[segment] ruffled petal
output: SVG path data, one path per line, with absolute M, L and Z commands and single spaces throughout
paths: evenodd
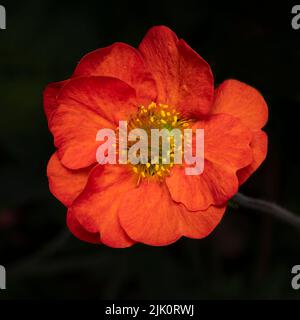
M 155 100 L 157 95 L 156 90 L 156 85 L 151 75 L 147 70 L 144 62 L 138 50 L 126 44 L 118 42 L 108 47 L 99 49 L 85 55 L 81 60 L 76 68 L 73 76 L 105 76 L 117 78 L 127 83 L 135 89 L 139 103 L 148 103 Z
M 252 138 L 251 131 L 246 127 L 237 119 L 229 115 L 223 114 L 211 116 L 208 120 L 199 121 L 194 125 L 193 129 L 204 129 L 204 156 L 205 160 L 203 173 L 199 175 L 186 175 L 185 167 L 181 167 L 175 166 L 172 171 L 170 177 L 166 178 L 166 182 L 174 201 L 182 203 L 190 210 L 194 211 L 207 209 L 210 205 L 222 205 L 236 193 L 238 189 L 239 183 L 236 173 L 239 169 L 243 168 L 252 162 L 252 152 L 249 144 Z M 196 147 L 194 140 L 192 148 Z
M 201 238 L 207 236 L 216 226 L 222 217 L 226 207 L 211 207 L 205 211 L 189 212 L 183 205 L 175 203 L 172 199 L 165 183 L 160 183 L 153 181 L 145 181 L 137 188 L 131 189 L 123 200 L 120 205 L 119 212 L 120 221 L 127 234 L 135 241 L 150 245 L 159 246 L 167 245 L 174 242 L 182 236 L 194 238 Z
M 128 170 L 127 166 L 107 165 L 103 166 L 99 165 L 92 170 L 87 184 L 80 196 L 76 199 L 71 208 L 76 218 L 86 230 L 93 233 L 98 232 L 100 233 L 101 242 L 109 246 L 121 248 L 130 246 L 135 243 L 124 231 L 120 224 L 117 212 L 121 201 L 128 198 L 128 191 L 132 189 L 136 188 L 136 181 L 131 171 Z
M 200 239 L 205 237 L 209 235 L 217 226 L 220 222 L 225 212 L 227 205 L 219 206 L 211 206 L 205 210 L 192 212 L 188 211 L 183 205 L 179 205 L 181 206 L 181 220 L 180 224 L 181 230 L 183 236 L 196 239 Z
M 253 130 L 258 130 L 262 128 L 266 123 L 268 118 L 268 108 L 266 103 L 263 97 L 257 90 L 250 86 L 246 84 L 236 80 L 226 80 L 216 89 L 215 94 L 215 99 L 212 111 L 214 113 L 224 113 L 232 115 L 238 118 L 249 128 Z
M 86 167 L 96 162 L 96 150 L 100 143 L 96 139 L 97 132 L 103 128 L 116 128 L 119 120 L 128 120 L 132 114 L 136 113 L 137 109 L 135 98 L 135 90 L 123 82 L 114 78 L 98 77 L 82 77 L 70 81 L 61 91 L 58 98 L 59 107 L 49 122 L 49 127 L 54 137 L 54 143 L 58 150 L 58 155 L 63 165 L 71 169 L 77 169 Z
M 44 109 L 46 116 L 48 120 L 49 121 L 53 114 L 55 112 L 58 105 L 57 101 L 57 97 L 62 87 L 69 81 L 67 80 L 59 82 L 51 83 L 45 88 L 45 89 L 43 93 L 44 103 Z
M 67 215 L 67 225 L 70 231 L 79 239 L 83 241 L 91 243 L 100 244 L 100 237 L 99 233 L 91 233 L 85 230 L 73 214 L 71 209 L 69 209 Z
M 249 177 L 253 172 L 255 172 L 265 159 L 267 154 L 268 144 L 268 138 L 265 132 L 261 131 L 254 132 L 253 135 L 250 145 L 252 149 L 253 153 L 253 161 L 251 164 L 244 168 L 240 169 L 237 173 L 237 175 L 239 179 L 240 184 L 244 183 Z
M 69 207 L 77 196 L 79 195 L 84 188 L 87 181 L 89 172 L 91 168 L 89 168 L 78 170 L 72 170 L 68 169 L 62 165 L 58 158 L 57 153 L 54 153 L 50 159 L 48 163 L 47 170 L 47 174 L 49 182 L 49 187 L 52 194 L 66 206 Z
M 139 49 L 143 56 L 151 73 L 156 81 L 158 94 L 158 101 L 169 105 L 177 109 L 184 117 L 193 117 L 198 118 L 209 113 L 213 99 L 214 91 L 213 78 L 211 70 L 208 64 L 182 40 L 179 40 L 173 31 L 166 27 L 162 26 L 158 26 L 150 29 L 141 43 Z
M 249 177 L 261 164 L 265 158 L 267 153 L 267 136 L 264 132 L 260 130 L 266 123 L 268 119 L 268 107 L 262 95 L 254 88 L 246 84 L 236 80 L 226 80 L 216 89 L 215 96 L 215 102 L 213 108 L 213 113 L 225 113 L 230 114 L 240 119 L 246 126 L 252 130 L 253 134 L 252 140 L 250 145 L 253 152 L 253 162 L 245 168 L 238 171 L 238 176 L 240 184 L 244 183 Z

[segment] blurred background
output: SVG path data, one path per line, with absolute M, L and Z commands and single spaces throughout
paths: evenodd
M 147 30 L 154 25 L 164 24 L 170 27 L 205 59 L 210 63 L 217 84 L 228 78 L 236 78 L 259 89 L 269 105 L 270 117 L 266 130 L 269 136 L 269 153 L 266 161 L 241 189 L 244 194 L 273 201 L 297 213 L 300 211 L 299 187 L 300 175 L 300 163 L 298 155 L 300 92 L 300 32 L 291 28 L 291 7 L 282 2 L 278 4 L 255 5 L 248 1 L 245 7 L 208 1 L 125 1 L 83 1 L 79 2 L 47 0 L 7 1 L 0 0 L 7 10 L 7 30 L 0 30 L 0 207 L 0 264 L 7 268 L 7 290 L 0 290 L 0 299 L 92 298 L 109 299 L 164 299 L 299 298 L 300 292 L 291 288 L 291 267 L 300 263 L 300 233 L 292 227 L 261 213 L 239 208 L 229 208 L 222 222 L 210 236 L 203 240 L 182 239 L 170 246 L 160 248 L 138 245 L 129 249 L 119 250 L 83 243 L 68 233 L 65 222 L 66 209 L 49 192 L 46 174 L 47 161 L 54 150 L 52 137 L 48 130 L 42 106 L 42 91 L 48 83 L 62 80 L 70 76 L 80 58 L 89 51 L 120 41 L 137 46 Z

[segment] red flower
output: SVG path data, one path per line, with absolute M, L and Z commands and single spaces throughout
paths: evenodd
M 109 47 L 93 51 L 82 58 L 70 79 L 48 85 L 44 93 L 44 107 L 57 151 L 50 159 L 47 171 L 51 192 L 68 208 L 67 223 L 71 232 L 80 239 L 113 247 L 128 247 L 137 242 L 153 245 L 168 245 L 183 236 L 200 239 L 208 235 L 220 221 L 226 208 L 227 202 L 238 190 L 239 186 L 256 170 L 265 158 L 267 150 L 267 135 L 260 129 L 265 125 L 268 115 L 267 105 L 257 90 L 236 80 L 226 80 L 214 91 L 213 75 L 207 63 L 181 39 L 165 26 L 151 28 L 137 49 L 122 43 L 116 43 Z M 185 118 L 193 128 L 203 128 L 205 132 L 205 171 L 199 176 L 186 176 L 182 165 L 152 168 L 154 179 L 149 177 L 149 168 L 129 165 L 97 165 L 95 154 L 99 143 L 95 138 L 98 130 L 102 128 L 117 128 L 119 120 L 135 121 L 141 112 L 140 106 L 151 106 L 152 101 L 157 106 L 163 104 L 175 111 L 166 119 L 180 127 Z M 145 115 L 144 119 L 149 127 L 152 120 Z

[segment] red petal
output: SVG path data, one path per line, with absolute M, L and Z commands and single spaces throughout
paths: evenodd
M 223 113 L 230 114 L 238 118 L 248 127 L 253 130 L 258 130 L 262 128 L 266 123 L 268 118 L 268 108 L 266 103 L 263 97 L 257 90 L 250 86 L 244 83 L 240 82 L 236 80 L 226 80 L 216 89 L 215 96 L 215 100 L 213 108 L 213 113 Z
M 100 237 L 99 233 L 91 233 L 85 230 L 75 217 L 71 210 L 72 209 L 69 209 L 67 215 L 67 225 L 69 229 L 78 239 L 91 243 L 101 243 L 100 241 Z
M 227 205 L 221 206 L 211 206 L 205 210 L 201 211 L 191 212 L 185 209 L 185 207 L 181 205 L 182 210 L 181 227 L 183 235 L 190 238 L 200 239 L 205 237 L 209 235 L 215 228 L 221 220 L 225 212 Z
M 136 91 L 140 103 L 145 103 L 156 100 L 156 86 L 151 74 L 147 71 L 143 59 L 138 51 L 127 44 L 121 43 L 116 43 L 108 47 L 96 50 L 84 56 L 79 63 L 74 73 L 74 76 L 105 76 L 117 78 L 131 85 Z
M 58 149 L 58 155 L 63 165 L 71 169 L 77 169 L 89 166 L 96 162 L 96 150 L 100 143 L 96 141 L 96 134 L 102 128 L 116 128 L 119 120 L 127 120 L 137 109 L 135 101 L 135 93 L 133 89 L 123 82 L 114 78 L 98 77 L 83 77 L 72 80 L 62 89 L 58 98 L 59 107 L 53 116 L 49 124 L 49 128 L 53 132 L 55 145 Z
M 51 83 L 46 87 L 43 94 L 44 100 L 44 109 L 46 116 L 48 120 L 49 121 L 53 113 L 55 112 L 58 105 L 57 101 L 57 97 L 61 89 L 68 81 L 68 80 L 64 81 L 52 83 Z
M 66 206 L 70 206 L 74 200 L 81 192 L 86 184 L 90 168 L 78 170 L 71 170 L 64 167 L 60 162 L 55 152 L 50 159 L 48 163 L 47 170 L 47 174 L 49 181 L 49 187 L 52 194 L 58 199 Z
M 171 173 L 171 176 L 166 179 L 167 184 L 174 201 L 182 203 L 190 210 L 204 210 L 213 205 L 222 205 L 237 192 L 239 184 L 236 172 L 241 168 L 243 168 L 252 162 L 252 152 L 249 145 L 251 140 L 251 132 L 237 119 L 229 115 L 222 114 L 215 115 L 206 120 L 196 122 L 193 129 L 200 128 L 204 129 L 204 155 L 205 161 L 203 174 L 193 176 L 186 175 L 184 167 L 174 167 Z M 195 141 L 192 146 L 195 148 Z
M 217 88 L 213 112 L 216 113 L 228 113 L 238 118 L 253 131 L 253 137 L 251 142 L 251 146 L 253 153 L 253 163 L 238 172 L 238 177 L 241 184 L 245 182 L 254 171 L 258 168 L 265 158 L 267 153 L 267 137 L 265 133 L 259 130 L 266 124 L 268 117 L 268 108 L 264 99 L 258 91 L 252 87 L 236 80 L 226 80 Z
M 167 184 L 174 201 L 182 203 L 191 211 L 205 210 L 212 205 L 222 205 L 238 191 L 239 183 L 238 179 L 235 173 L 227 167 L 205 161 L 204 172 L 200 175 L 190 176 L 186 174 L 184 168 L 176 167 L 172 170 L 171 176 L 166 179 Z
M 240 184 L 244 183 L 249 177 L 252 173 L 256 171 L 257 169 L 265 159 L 266 157 L 268 146 L 268 139 L 266 133 L 262 131 L 258 131 L 253 133 L 253 137 L 250 145 L 253 151 L 253 161 L 251 164 L 244 168 L 239 170 L 237 173 L 239 180 Z
M 158 246 L 167 245 L 174 242 L 182 236 L 194 238 L 201 238 L 207 236 L 215 227 L 219 222 L 225 210 L 225 207 L 220 208 L 212 207 L 205 211 L 190 212 L 181 205 L 174 202 L 171 197 L 165 184 L 152 181 L 144 181 L 139 187 L 128 191 L 126 199 L 124 198 L 119 209 L 119 215 L 121 224 L 129 236 L 136 241 L 151 245 Z
M 210 110 L 213 97 L 213 77 L 209 65 L 194 51 L 182 40 L 178 40 L 177 36 L 169 28 L 162 26 L 151 28 L 141 43 L 139 48 L 157 84 L 158 96 L 159 102 L 167 104 L 175 108 L 185 116 L 190 117 L 197 117 L 207 114 Z
M 136 182 L 131 171 L 127 171 L 127 166 L 123 166 L 109 165 L 105 166 L 97 165 L 92 171 L 85 189 L 72 205 L 72 211 L 82 226 L 90 232 L 100 232 L 101 242 L 112 247 L 128 247 L 134 244 L 134 241 L 130 239 L 121 226 L 117 214 L 120 202 L 123 198 L 127 198 L 128 189 L 129 190 L 136 187 Z

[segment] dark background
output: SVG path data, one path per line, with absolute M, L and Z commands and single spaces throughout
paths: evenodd
M 300 208 L 299 192 L 300 166 L 298 152 L 300 93 L 299 81 L 300 71 L 300 32 L 291 28 L 291 4 L 254 4 L 247 1 L 247 6 L 230 5 L 227 1 L 222 5 L 212 1 L 144 1 L 85 1 L 75 2 L 42 0 L 14 1 L 0 1 L 7 9 L 7 30 L 0 30 L 0 263 L 7 268 L 7 290 L 0 291 L 0 298 L 147 298 L 157 299 L 188 298 L 300 298 L 300 292 L 291 288 L 291 267 L 300 263 L 299 231 L 261 213 L 238 208 L 230 208 L 221 223 L 211 235 L 203 240 L 183 239 L 167 247 L 154 247 L 139 245 L 124 250 L 86 244 L 69 235 L 65 223 L 66 209 L 49 193 L 46 175 L 47 162 L 54 149 L 42 107 L 42 92 L 47 83 L 62 80 L 69 77 L 79 59 L 89 51 L 120 41 L 136 46 L 151 26 L 163 24 L 171 28 L 211 64 L 217 84 L 228 78 L 236 78 L 252 85 L 261 91 L 269 105 L 270 117 L 266 130 L 269 136 L 269 153 L 266 161 L 241 189 L 245 194 L 274 201 L 298 213 Z

